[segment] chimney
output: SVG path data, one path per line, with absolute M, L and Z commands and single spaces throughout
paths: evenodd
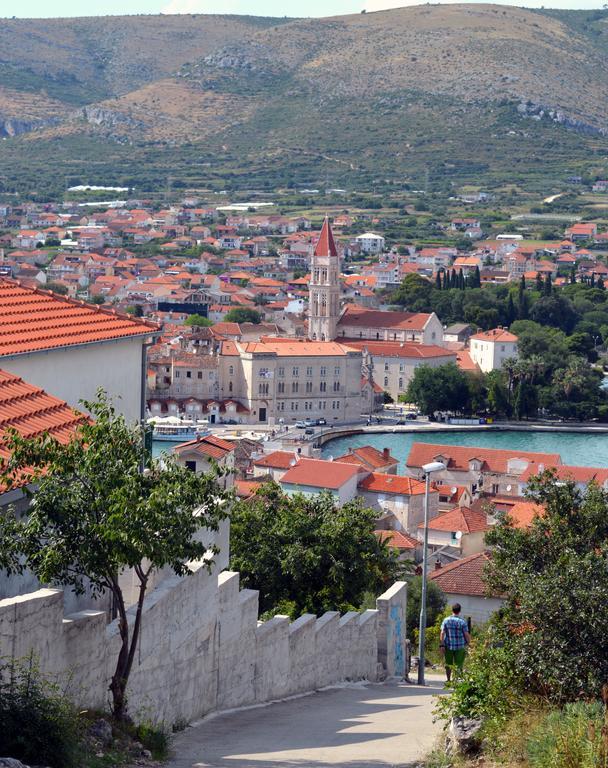
M 442 564 L 438 559 L 435 563 L 434 570 L 437 571 L 441 569 L 442 568 Z
M 385 447 L 384 447 L 382 452 L 383 454 L 383 459 L 388 462 L 388 461 L 390 457 L 390 452 L 389 448 Z

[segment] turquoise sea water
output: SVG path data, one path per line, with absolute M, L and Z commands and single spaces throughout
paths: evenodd
M 413 442 L 421 442 L 439 444 L 475 446 L 503 449 L 511 449 L 560 454 L 564 463 L 570 465 L 604 467 L 608 467 L 608 433 L 601 434 L 550 432 L 524 432 L 507 430 L 474 432 L 466 431 L 400 433 L 381 433 L 354 435 L 333 440 L 323 446 L 323 457 L 337 457 L 346 453 L 349 447 L 359 447 L 365 445 L 371 445 L 379 449 L 388 447 L 392 455 L 399 460 L 402 470 Z

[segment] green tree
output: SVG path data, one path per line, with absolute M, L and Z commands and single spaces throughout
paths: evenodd
M 232 309 L 226 314 L 225 319 L 226 322 L 259 324 L 261 321 L 261 316 L 259 312 L 253 309 L 246 307 L 238 307 Z
M 189 562 L 203 560 L 208 547 L 195 535 L 203 529 L 216 530 L 223 516 L 224 498 L 214 476 L 193 473 L 165 455 L 162 464 L 145 451 L 140 427 L 129 427 L 101 391 L 98 401 L 83 403 L 95 420 L 82 424 L 68 444 L 62 444 L 52 437 L 24 438 L 13 432 L 6 440 L 10 458 L 2 463 L 2 478 L 7 488 L 20 485 L 25 471 L 37 487 L 26 517 L 17 516 L 13 510 L 3 511 L 0 521 L 0 567 L 12 572 L 22 572 L 27 566 L 42 584 L 68 585 L 78 594 L 90 589 L 93 594 L 111 593 L 118 613 L 118 625 L 121 643 L 110 687 L 115 718 L 124 719 L 126 715 L 126 690 L 140 635 L 143 605 L 152 573 L 166 567 L 183 576 L 190 573 Z M 130 623 L 119 575 L 126 568 L 132 569 L 138 585 L 134 620 Z
M 209 327 L 213 325 L 212 321 L 208 318 L 195 313 L 188 316 L 184 323 L 186 326 L 195 327 Z
M 486 541 L 493 553 L 488 573 L 488 582 L 492 592 L 504 594 L 507 603 L 496 621 L 515 669 L 523 678 L 526 689 L 558 701 L 578 699 L 583 691 L 586 697 L 597 696 L 608 677 L 608 639 L 604 609 L 608 587 L 608 494 L 592 483 L 584 494 L 572 482 L 555 482 L 551 472 L 529 484 L 531 499 L 541 505 L 543 513 L 535 518 L 527 528 L 514 528 L 507 514 L 498 513 L 499 522 L 486 534 Z
M 408 629 L 408 636 L 413 642 L 419 626 L 421 603 L 422 580 L 421 576 L 414 576 L 407 579 L 408 585 L 407 598 L 407 608 L 406 625 Z M 445 595 L 439 586 L 433 581 L 429 580 L 427 586 L 427 627 L 433 626 L 444 610 L 447 602 Z
M 399 287 L 393 295 L 392 300 L 395 304 L 403 306 L 407 309 L 413 311 L 429 311 L 431 306 L 431 295 L 433 291 L 433 284 L 427 279 L 416 274 L 410 274 L 405 277 Z
M 431 415 L 438 411 L 462 412 L 467 409 L 470 398 L 469 382 L 465 373 L 461 371 L 455 363 L 449 363 L 443 366 L 435 367 L 423 366 L 417 367 L 407 389 L 407 400 L 416 404 L 422 413 Z
M 274 482 L 263 485 L 252 499 L 237 503 L 231 513 L 231 568 L 240 572 L 243 586 L 260 590 L 260 612 L 284 611 L 294 618 L 306 612 L 319 614 L 327 610 L 351 610 L 360 607 L 366 592 L 377 593 L 400 573 L 396 552 L 380 542 L 374 533 L 376 513 L 362 505 L 360 499 L 340 506 L 328 491 L 308 498 L 303 495 L 287 496 Z

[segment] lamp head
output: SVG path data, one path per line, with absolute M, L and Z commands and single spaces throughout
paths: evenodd
M 446 469 L 446 465 L 441 462 L 431 462 L 421 466 L 422 470 L 425 475 L 444 470 Z

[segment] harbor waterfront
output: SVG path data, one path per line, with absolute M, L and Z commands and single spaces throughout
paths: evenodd
M 608 433 L 596 432 L 567 432 L 548 430 L 529 431 L 511 430 L 457 430 L 451 428 L 439 431 L 420 430 L 409 432 L 370 432 L 339 437 L 325 442 L 322 448 L 322 458 L 342 456 L 351 448 L 370 445 L 380 450 L 385 447 L 389 448 L 391 453 L 399 462 L 399 471 L 402 472 L 411 447 L 414 442 L 421 442 L 454 445 L 475 446 L 500 449 L 519 449 L 523 451 L 546 452 L 558 452 L 566 465 L 608 467 Z

